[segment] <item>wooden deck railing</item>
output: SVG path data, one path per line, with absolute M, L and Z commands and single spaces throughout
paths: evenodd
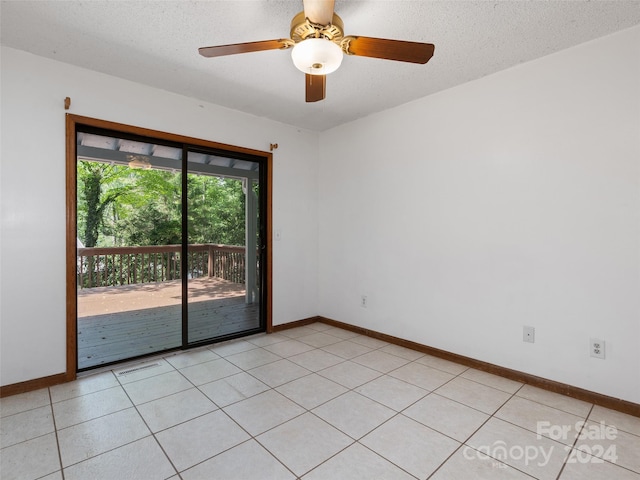
M 85 288 L 159 282 L 182 278 L 181 265 L 181 245 L 167 245 L 161 246 L 95 247 L 77 249 L 77 288 Z M 245 283 L 245 247 L 213 244 L 195 244 L 188 247 L 188 278 L 197 278 L 205 276 L 221 278 L 236 283 Z

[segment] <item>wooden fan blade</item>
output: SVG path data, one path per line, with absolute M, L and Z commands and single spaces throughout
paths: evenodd
M 306 86 L 305 90 L 306 94 L 305 102 L 316 102 L 324 99 L 326 91 L 326 75 L 317 75 L 305 74 L 305 78 Z
M 421 64 L 427 63 L 432 56 L 435 48 L 433 44 L 405 41 L 374 38 L 358 36 L 350 37 L 350 41 L 348 45 L 348 53 L 354 55 Z
M 324 26 L 328 25 L 332 22 L 335 0 L 303 0 L 305 17 L 309 19 L 310 22 Z
M 245 53 L 277 49 L 284 49 L 289 47 L 291 45 L 284 39 L 275 39 L 273 40 L 269 40 L 253 42 L 206 47 L 202 47 L 198 50 L 201 55 L 208 58 L 222 56 Z

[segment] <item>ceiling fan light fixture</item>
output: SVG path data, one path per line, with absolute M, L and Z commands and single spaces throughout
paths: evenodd
M 301 71 L 307 74 L 318 75 L 325 75 L 333 72 L 338 69 L 342 62 L 343 54 L 341 47 L 335 43 L 325 38 L 308 38 L 296 44 L 292 51 L 292 59 L 295 66 Z
M 129 168 L 134 169 L 141 169 L 148 170 L 152 168 L 151 162 L 147 159 L 141 156 L 133 155 L 128 155 L 129 162 L 128 163 Z

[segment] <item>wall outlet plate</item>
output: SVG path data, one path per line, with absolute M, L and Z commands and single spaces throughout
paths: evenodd
M 364 308 L 367 308 L 368 304 L 368 299 L 366 295 L 361 295 L 361 299 L 360 306 Z
M 605 341 L 598 339 L 590 338 L 590 356 L 596 358 L 605 359 Z
M 535 342 L 535 328 L 530 326 L 524 326 L 523 329 L 523 340 L 524 342 L 533 343 Z

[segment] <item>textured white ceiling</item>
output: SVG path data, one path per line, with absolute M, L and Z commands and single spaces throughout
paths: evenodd
M 197 47 L 289 37 L 290 19 L 302 9 L 302 0 L 114 1 L 50 1 L 2 0 L 1 11 L 1 44 L 53 59 L 102 72 L 289 124 L 320 131 L 433 93 L 640 23 L 640 0 L 484 1 L 336 0 L 336 11 L 344 21 L 346 34 L 435 43 L 435 55 L 425 66 L 359 57 L 346 57 L 339 70 L 327 77 L 327 99 L 314 104 L 304 103 L 304 76 L 292 64 L 289 51 L 269 51 L 207 59 L 198 54 Z

